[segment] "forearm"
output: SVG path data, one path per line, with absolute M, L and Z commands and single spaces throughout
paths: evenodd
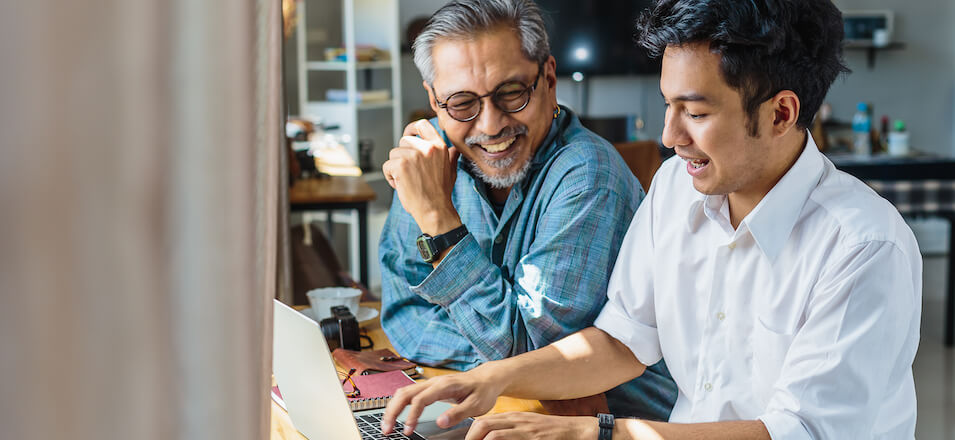
M 750 421 L 732 421 L 705 423 L 685 424 L 644 421 L 637 419 L 616 419 L 613 440 L 668 440 L 672 439 L 691 440 L 703 439 L 710 440 L 772 440 L 764 424 L 758 420 Z
M 554 267 L 553 272 L 566 276 L 584 269 L 565 267 L 548 263 L 549 259 L 527 258 L 518 266 L 512 279 L 486 255 L 474 236 L 469 234 L 452 249 L 439 266 L 417 285 L 410 286 L 410 292 L 430 303 L 438 305 L 447 312 L 447 324 L 455 327 L 462 337 L 466 338 L 484 360 L 502 359 L 542 347 L 591 323 L 602 305 L 600 294 L 582 294 L 578 292 L 597 292 L 606 288 L 595 277 L 580 277 L 579 291 L 554 287 L 568 284 L 549 273 L 537 275 L 544 279 L 532 284 L 522 284 L 520 280 L 532 279 L 524 275 L 526 267 Z
M 642 374 L 646 367 L 637 360 L 626 346 L 599 329 L 591 327 L 580 331 L 540 349 L 499 361 L 491 362 L 480 367 L 476 373 L 485 374 L 497 381 L 503 381 L 502 394 L 519 398 L 550 400 L 573 399 L 600 393 Z
M 428 265 L 422 261 L 415 248 L 402 239 L 417 232 L 410 218 L 396 202 L 382 236 L 380 251 L 382 290 L 381 324 L 390 341 L 400 354 L 422 364 L 466 370 L 478 365 L 482 360 L 467 338 L 454 325 L 445 308 L 429 301 L 411 290 L 408 286 L 424 282 L 432 271 Z
M 441 307 L 427 303 L 419 298 L 411 298 L 398 302 L 383 303 L 381 324 L 386 335 L 398 353 L 420 364 L 464 371 L 473 368 L 483 361 L 471 345 L 469 340 L 461 335 L 454 326 L 447 324 L 451 320 Z

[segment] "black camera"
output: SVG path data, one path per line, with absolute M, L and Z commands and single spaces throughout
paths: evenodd
M 348 307 L 340 305 L 330 307 L 332 317 L 321 320 L 320 325 L 321 329 L 330 349 L 340 348 L 357 351 L 360 350 L 360 343 L 359 324 L 356 318 L 350 311 Z

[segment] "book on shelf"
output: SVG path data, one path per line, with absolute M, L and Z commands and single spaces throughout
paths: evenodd
M 355 100 L 359 103 L 387 102 L 390 98 L 390 91 L 386 89 L 378 89 L 376 90 L 364 90 L 355 92 Z M 349 98 L 348 91 L 343 89 L 330 89 L 326 91 L 326 100 L 333 102 L 349 102 Z

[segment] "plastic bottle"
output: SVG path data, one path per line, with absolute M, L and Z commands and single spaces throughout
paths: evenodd
M 853 117 L 852 121 L 853 141 L 853 153 L 859 156 L 870 156 L 872 151 L 871 136 L 871 119 L 868 114 L 868 106 L 864 101 L 857 104 L 857 111 Z
M 896 120 L 895 122 L 894 131 L 890 132 L 888 136 L 888 153 L 893 156 L 905 156 L 910 154 L 909 143 L 909 134 L 906 130 L 905 123 L 901 120 Z

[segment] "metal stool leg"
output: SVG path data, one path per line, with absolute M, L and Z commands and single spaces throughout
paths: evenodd
M 950 225 L 949 236 L 948 262 L 947 281 L 946 311 L 945 316 L 945 346 L 950 347 L 955 346 L 955 214 L 949 214 L 945 216 L 948 220 Z

